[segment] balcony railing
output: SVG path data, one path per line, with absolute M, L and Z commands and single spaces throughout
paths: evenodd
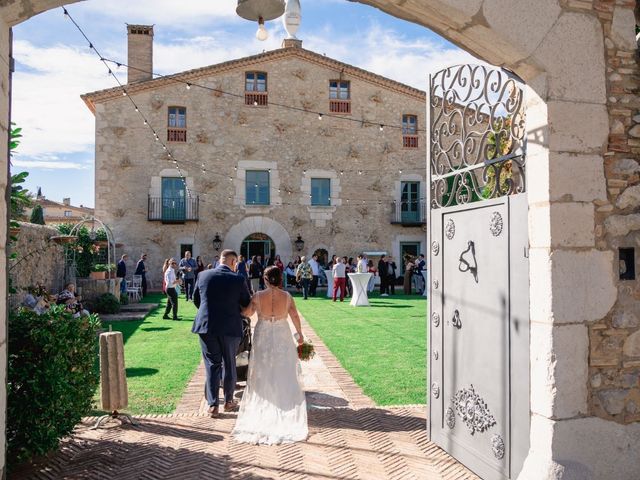
M 268 106 L 268 92 L 245 92 L 245 104 L 247 105 L 264 107 Z
M 426 202 L 423 200 L 417 200 L 413 201 L 394 201 L 391 205 L 391 224 L 399 224 L 407 226 L 420 226 L 426 224 Z
M 351 104 L 350 100 L 335 100 L 331 99 L 329 105 L 329 110 L 331 113 L 346 114 L 351 114 Z
M 187 142 L 187 130 L 184 128 L 168 128 L 167 133 L 167 142 Z
M 179 197 L 153 197 L 149 196 L 148 201 L 148 221 L 160 221 L 163 223 L 184 223 L 188 221 L 199 221 L 199 196 L 193 196 L 189 198 Z
M 417 149 L 419 144 L 418 141 L 418 135 L 410 135 L 406 134 L 404 135 L 403 136 L 403 148 L 413 148 Z

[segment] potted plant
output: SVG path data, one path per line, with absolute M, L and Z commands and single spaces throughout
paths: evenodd
M 116 271 L 116 265 L 114 264 L 108 264 L 106 265 L 107 269 L 107 278 L 113 279 L 114 277 L 115 279 Z
M 92 269 L 90 273 L 90 278 L 96 280 L 103 280 L 107 278 L 107 274 L 109 271 L 109 266 L 105 264 L 95 264 Z

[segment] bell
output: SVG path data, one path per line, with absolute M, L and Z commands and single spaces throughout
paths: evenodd
M 265 21 L 270 21 L 283 15 L 285 8 L 285 0 L 238 0 L 238 5 L 235 12 L 242 18 L 253 21 L 257 21 L 261 18 Z

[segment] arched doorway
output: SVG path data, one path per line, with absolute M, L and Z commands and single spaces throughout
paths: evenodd
M 261 233 L 253 233 L 245 238 L 242 242 L 240 252 L 245 258 L 249 259 L 255 256 L 260 256 L 264 259 L 274 258 L 276 254 L 276 246 L 274 241 L 268 235 Z

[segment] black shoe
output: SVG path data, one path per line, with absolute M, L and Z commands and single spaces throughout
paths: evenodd
M 181 320 L 181 317 L 173 317 L 173 319 L 171 320 L 177 321 Z
M 171 318 L 167 315 L 163 315 L 163 317 L 161 318 L 168 320 Z

